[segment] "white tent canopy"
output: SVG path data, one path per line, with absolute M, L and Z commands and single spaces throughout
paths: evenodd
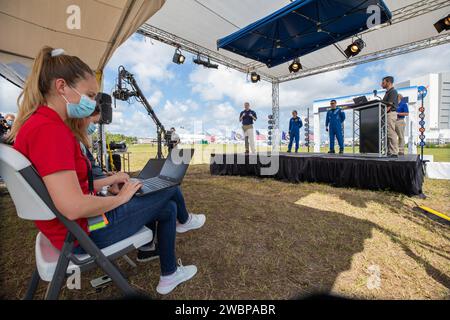
M 93 70 L 102 71 L 107 62 L 117 47 L 136 31 L 141 25 L 163 6 L 165 0 L 0 0 L 0 29 L 2 33 L 0 40 L 0 62 L 9 66 L 19 63 L 29 66 L 32 60 L 42 46 L 47 45 L 57 48 L 62 48 L 69 54 L 78 56 L 88 64 Z
M 280 143 L 279 120 L 279 83 L 369 62 L 435 46 L 450 43 L 450 32 L 444 32 L 439 34 L 434 27 L 434 23 L 448 15 L 450 11 L 450 0 L 384 0 L 392 15 L 391 22 L 373 27 L 361 34 L 366 46 L 359 55 L 349 59 L 342 53 L 351 42 L 350 38 L 300 57 L 304 69 L 296 73 L 289 74 L 288 62 L 269 69 L 261 63 L 235 54 L 225 50 L 217 50 L 217 40 L 233 33 L 289 4 L 290 0 L 229 0 L 225 1 L 209 0 L 167 0 L 165 6 L 145 23 L 138 31 L 138 33 L 195 54 L 202 54 L 217 62 L 245 73 L 256 71 L 262 79 L 272 83 L 272 112 L 274 133 L 272 151 L 278 150 Z
M 367 45 L 360 55 L 348 60 L 342 53 L 350 43 L 350 39 L 339 42 L 336 46 L 330 46 L 304 56 L 300 60 L 305 69 L 294 75 L 289 74 L 287 63 L 269 69 L 265 65 L 224 50 L 217 51 L 216 40 L 224 37 L 268 15 L 290 3 L 290 0 L 263 0 L 259 1 L 249 0 L 229 0 L 225 1 L 209 0 L 168 0 L 165 6 L 156 14 L 141 28 L 140 32 L 155 39 L 162 40 L 173 45 L 177 43 L 181 44 L 181 48 L 195 53 L 200 51 L 218 62 L 226 64 L 244 72 L 256 71 L 262 75 L 265 80 L 274 81 L 285 81 L 373 60 L 450 42 L 450 35 L 446 33 L 438 35 L 433 24 L 450 13 L 450 0 L 384 0 L 393 15 L 392 24 L 386 24 L 371 29 L 363 33 L 363 39 Z

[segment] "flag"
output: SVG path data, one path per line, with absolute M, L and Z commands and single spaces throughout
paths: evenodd
M 256 130 L 256 140 L 261 141 L 265 141 L 267 139 L 265 135 L 261 134 L 259 130 Z

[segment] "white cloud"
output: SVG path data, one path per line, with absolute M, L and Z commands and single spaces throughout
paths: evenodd
M 107 68 L 115 72 L 120 65 L 124 66 L 126 70 L 136 75 L 136 77 L 143 90 L 149 90 L 152 86 L 152 82 L 157 82 L 166 81 L 173 78 L 174 74 L 168 70 L 168 66 L 172 63 L 171 59 L 174 51 L 173 47 L 157 42 L 154 43 L 150 40 L 143 37 L 139 37 L 135 36 L 128 40 L 121 46 L 118 49 L 108 63 Z
M 206 101 L 222 101 L 226 98 L 230 99 L 237 107 L 241 108 L 246 100 L 256 109 L 260 107 L 268 107 L 271 103 L 271 84 L 263 81 L 256 84 L 247 81 L 246 75 L 237 71 L 229 69 L 220 65 L 218 70 L 213 69 L 198 68 L 192 73 L 189 78 L 192 91 L 199 94 L 202 99 Z
M 406 56 L 399 56 L 387 59 L 388 60 L 383 61 L 383 68 L 387 74 L 393 75 L 396 79 L 396 82 L 406 81 L 416 77 L 419 77 L 431 73 L 437 73 L 450 71 L 450 49 L 450 45 L 448 44 L 411 53 Z
M 235 104 L 234 107 L 240 110 L 245 101 L 249 101 L 253 108 L 257 111 L 263 109 L 270 108 L 272 103 L 272 88 L 270 83 L 262 81 L 255 84 L 246 80 L 246 75 L 242 73 L 219 66 L 219 70 L 212 70 L 200 68 L 194 71 L 190 76 L 190 83 L 193 92 L 198 93 L 202 99 L 208 102 L 220 102 L 225 99 L 229 99 Z M 309 105 L 315 100 L 319 98 L 364 91 L 376 87 L 379 81 L 376 77 L 367 76 L 354 84 L 349 84 L 344 81 L 354 70 L 354 68 L 349 68 L 283 83 L 280 86 L 280 108 L 290 108 Z
M 113 120 L 111 124 L 105 126 L 106 131 L 116 133 L 120 133 L 129 136 L 145 137 L 156 136 L 155 132 L 155 127 L 149 115 L 144 111 L 145 109 L 138 103 L 128 104 L 127 102 L 117 101 L 117 107 L 113 111 Z
M 153 93 L 153 95 L 148 99 L 147 99 L 149 103 L 151 106 L 155 106 L 159 104 L 159 103 L 163 97 L 163 95 L 162 91 L 158 90 Z

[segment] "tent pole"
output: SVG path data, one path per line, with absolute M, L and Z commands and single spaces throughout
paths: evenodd
M 274 122 L 273 127 L 273 133 L 274 131 L 272 146 L 272 152 L 279 152 L 280 150 L 280 140 L 279 119 L 279 83 L 279 81 L 272 82 L 272 113 Z

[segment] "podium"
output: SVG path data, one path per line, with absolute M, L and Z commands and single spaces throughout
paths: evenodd
M 353 113 L 353 153 L 355 153 L 356 140 L 359 140 L 359 152 L 367 154 L 378 154 L 378 156 L 387 156 L 387 104 L 380 100 L 372 100 L 352 107 Z

